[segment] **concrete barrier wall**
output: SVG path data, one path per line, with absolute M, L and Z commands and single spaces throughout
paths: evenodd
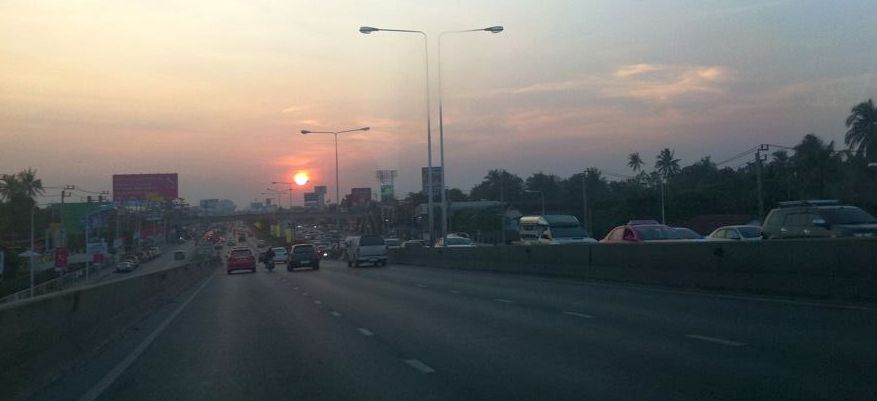
M 154 307 L 175 297 L 211 273 L 214 269 L 209 265 L 189 264 L 173 268 L 94 285 L 73 289 L 0 306 L 0 372 L 6 372 L 0 376 L 0 399 L 8 400 L 23 399 L 32 391 L 46 384 L 56 375 L 71 367 L 74 362 L 120 332 L 146 314 Z
M 856 300 L 877 300 L 877 239 L 839 239 L 835 240 L 794 240 L 743 242 L 688 242 L 629 244 L 593 244 L 550 246 L 519 246 L 445 249 L 440 248 L 398 249 L 391 252 L 391 262 L 452 269 L 477 270 L 618 281 L 709 289 L 723 289 L 748 292 L 799 295 Z

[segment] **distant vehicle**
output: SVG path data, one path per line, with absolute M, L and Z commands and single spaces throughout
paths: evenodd
M 274 254 L 273 261 L 275 264 L 280 263 L 284 263 L 284 264 L 288 262 L 288 253 L 286 247 L 275 247 L 271 248 Z
M 475 248 L 476 246 L 471 239 L 454 235 L 448 235 L 446 239 L 444 238 L 439 238 L 435 245 L 436 248 Z
M 186 252 L 182 250 L 175 250 L 173 254 L 174 261 L 175 260 L 185 260 L 186 258 Z
M 256 258 L 252 250 L 248 248 L 235 248 L 228 253 L 226 266 L 227 274 L 230 274 L 235 271 L 242 270 L 248 270 L 252 273 L 256 273 Z
M 681 235 L 671 227 L 664 225 L 652 220 L 633 220 L 626 224 L 615 228 L 608 233 L 599 243 L 634 243 L 659 241 L 678 240 L 682 239 Z
M 384 239 L 386 245 L 388 249 L 396 249 L 401 248 L 401 241 L 397 238 L 388 238 Z
M 681 239 L 688 240 L 704 240 L 704 236 L 703 236 L 691 229 L 683 227 L 674 227 L 673 229 L 680 235 Z
M 298 244 L 292 246 L 289 256 L 289 261 L 287 265 L 287 271 L 291 271 L 295 268 L 300 267 L 310 267 L 314 270 L 319 270 L 320 257 L 315 246 L 311 244 Z
M 151 251 L 154 253 L 155 257 L 160 257 L 161 255 L 161 251 L 159 247 L 156 246 L 151 248 Z
M 520 218 L 519 225 L 519 235 L 523 244 L 550 244 L 552 245 L 574 243 L 596 243 L 597 241 L 589 236 L 576 217 L 569 215 L 547 215 L 543 216 L 524 216 Z
M 838 201 L 830 200 L 812 200 L 806 201 L 779 202 L 779 207 L 771 210 L 765 219 L 762 229 L 762 236 L 766 239 L 809 238 L 869 237 L 877 237 L 877 220 L 867 212 L 855 206 L 840 205 Z
M 230 239 L 229 239 L 226 244 L 228 246 L 235 246 L 236 244 L 234 240 Z
M 247 241 L 247 239 L 246 235 L 242 234 L 238 236 L 238 242 L 243 243 Z
M 257 248 L 265 248 L 267 245 L 265 241 L 263 240 L 258 240 L 257 243 Z
M 376 235 L 364 235 L 359 237 L 350 237 L 345 250 L 345 257 L 348 267 L 358 267 L 364 263 L 370 263 L 376 266 L 381 265 L 386 267 L 387 261 L 387 248 L 384 239 Z
M 421 248 L 425 247 L 425 241 L 421 240 L 410 240 L 403 242 L 401 245 L 402 248 Z
M 223 249 L 223 244 L 219 242 L 218 242 L 214 245 L 214 249 L 216 250 L 220 250 Z
M 760 226 L 744 225 L 733 225 L 731 226 L 727 226 L 719 227 L 706 237 L 709 240 L 730 240 L 753 241 L 762 239 L 762 230 Z
M 131 262 L 127 261 L 122 261 L 116 264 L 115 271 L 120 273 L 125 272 L 131 272 L 133 271 L 135 267 L 134 266 Z
M 134 268 L 135 268 L 139 267 L 140 263 L 140 259 L 135 255 L 129 255 L 124 258 L 124 261 L 126 261 L 132 264 Z

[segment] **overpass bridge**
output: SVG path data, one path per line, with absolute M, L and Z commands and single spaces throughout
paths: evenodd
M 185 225 L 188 224 L 239 221 L 252 222 L 265 219 L 274 220 L 288 220 L 296 222 L 334 222 L 336 217 L 335 212 L 321 211 L 311 211 L 281 210 L 276 212 L 262 213 L 258 212 L 223 215 L 187 216 L 174 219 L 175 222 Z M 356 222 L 368 216 L 368 212 L 348 212 L 340 213 L 340 220 L 344 223 Z

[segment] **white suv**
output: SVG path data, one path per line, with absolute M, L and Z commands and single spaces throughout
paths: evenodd
M 282 247 L 273 247 L 272 250 L 274 254 L 273 258 L 273 262 L 276 264 L 281 263 L 286 264 L 288 261 L 288 252 L 286 248 Z

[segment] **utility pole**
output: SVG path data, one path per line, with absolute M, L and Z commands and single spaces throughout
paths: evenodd
M 503 212 L 500 219 L 500 227 L 502 244 L 505 245 L 506 243 L 505 222 L 507 209 L 509 208 L 507 206 L 503 205 Z M 501 204 L 504 204 L 504 180 L 502 176 L 501 176 L 499 184 L 500 184 L 500 200 Z
M 587 186 L 586 176 L 586 172 L 583 172 L 582 177 L 582 184 L 583 206 L 583 219 L 582 224 L 586 226 L 586 232 L 590 233 L 591 229 L 590 222 L 588 207 Z
M 758 210 L 758 217 L 759 221 L 763 219 L 764 215 L 764 207 L 763 186 L 762 171 L 763 169 L 762 162 L 766 155 L 762 156 L 762 152 L 767 152 L 770 146 L 766 144 L 760 144 L 755 154 L 756 158 L 755 163 L 757 178 L 757 188 Z

